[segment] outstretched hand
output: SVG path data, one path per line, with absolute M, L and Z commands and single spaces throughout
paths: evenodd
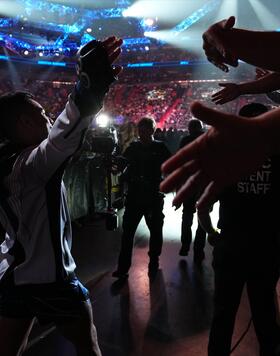
M 232 83 L 219 83 L 219 86 L 223 87 L 223 89 L 219 91 L 212 95 L 212 100 L 215 104 L 219 105 L 224 104 L 231 101 L 235 99 L 240 95 L 239 86 L 238 84 Z
M 161 190 L 164 192 L 176 191 L 176 195 L 173 201 L 174 206 L 180 206 L 182 202 L 192 195 L 193 191 L 201 191 L 201 196 L 198 202 L 198 208 L 202 209 L 212 204 L 216 201 L 218 195 L 224 187 L 247 175 L 258 168 L 262 164 L 266 157 L 266 148 L 264 143 L 260 126 L 256 123 L 257 119 L 239 117 L 208 108 L 197 102 L 192 105 L 192 112 L 194 116 L 207 124 L 212 126 L 209 130 L 194 141 L 179 151 L 162 165 L 162 171 L 167 176 L 161 184 Z
M 221 21 L 214 24 L 203 34 L 203 48 L 206 56 L 208 60 L 223 71 L 228 72 L 229 70 L 227 64 L 234 67 L 238 66 L 238 60 L 235 56 L 227 47 L 227 43 L 224 38 L 224 33 L 231 30 L 235 23 L 235 17 L 231 16 L 226 20 Z

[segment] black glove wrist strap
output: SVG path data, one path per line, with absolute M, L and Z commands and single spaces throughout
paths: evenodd
M 107 92 L 109 85 L 117 79 L 114 75 L 113 69 L 109 60 L 107 52 L 104 47 L 102 43 L 94 40 L 90 42 L 80 49 L 79 54 L 78 52 L 79 57 L 78 61 L 77 70 L 78 75 L 81 85 L 86 88 L 92 90 L 97 89 L 102 91 Z

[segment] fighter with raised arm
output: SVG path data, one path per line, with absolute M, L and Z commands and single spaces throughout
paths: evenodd
M 6 233 L 4 242 L 0 245 L 0 346 L 1 354 L 8 356 L 22 355 L 35 318 L 41 323 L 54 323 L 58 330 L 74 344 L 78 356 L 101 356 L 96 331 L 93 321 L 91 304 L 88 291 L 75 276 L 75 262 L 71 254 L 72 236 L 71 223 L 66 201 L 66 195 L 62 177 L 66 163 L 80 146 L 85 132 L 94 117 L 102 107 L 104 97 L 122 68 L 111 64 L 119 57 L 122 40 L 115 37 L 111 37 L 103 41 L 92 41 L 79 51 L 78 80 L 63 111 L 53 124 L 42 107 L 31 94 L 24 92 L 8 93 L 0 97 L 0 135 L 1 139 L 0 154 L 0 222 Z

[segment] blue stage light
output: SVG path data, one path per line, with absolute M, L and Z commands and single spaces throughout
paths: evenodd
M 34 11 L 34 10 L 39 11 L 46 11 L 52 13 L 58 12 L 61 16 L 70 15 L 77 12 L 77 9 L 73 7 L 68 6 L 55 3 L 52 3 L 48 1 L 32 0 L 16 0 L 24 6 L 26 14 L 31 17 Z
M 14 26 L 14 22 L 13 19 L 7 18 L 4 18 L 0 19 L 0 28 L 12 28 Z
M 129 63 L 128 62 L 127 67 L 131 68 L 136 67 L 150 67 L 154 66 L 154 63 L 152 62 L 146 62 L 142 63 Z
M 93 38 L 84 36 L 85 30 L 89 27 L 91 27 L 94 20 L 99 19 L 122 18 L 124 10 L 131 5 L 132 0 L 115 0 L 115 7 L 104 9 L 89 9 L 56 3 L 51 1 L 37 0 L 15 0 L 23 7 L 23 12 L 18 14 L 17 18 L 0 19 L 0 28 L 12 28 L 16 29 L 22 27 L 22 20 L 31 21 L 33 28 L 58 32 L 58 38 L 53 42 L 42 45 L 38 45 L 30 36 L 30 43 L 26 38 L 22 39 L 21 34 L 15 36 L 20 38 L 13 40 L 7 39 L 6 47 L 12 46 L 16 51 L 20 52 L 23 48 L 32 51 L 48 51 L 48 55 L 51 55 L 50 51 L 57 51 L 61 48 L 69 48 L 63 43 L 70 35 L 75 34 L 75 44 L 71 45 L 70 52 L 74 52 L 82 45 Z M 144 49 L 146 45 L 150 45 L 150 39 L 144 38 L 130 38 L 124 41 L 124 47 L 134 47 L 138 50 Z M 53 14 L 58 15 L 59 20 L 55 21 Z M 60 21 L 61 17 L 65 18 L 66 24 Z M 67 16 L 72 20 L 67 22 Z M 139 23 L 142 22 L 140 18 Z
M 5 41 L 5 42 L 7 45 L 7 47 L 13 47 L 19 50 L 26 49 L 31 51 L 35 48 L 34 45 L 31 44 L 25 41 L 21 40 L 9 35 L 2 33 L 0 33 L 0 37 L 1 41 Z
M 24 38 L 24 40 L 18 39 L 14 40 L 7 38 L 7 46 L 11 45 L 19 52 L 23 49 L 27 49 L 31 51 L 40 51 L 45 50 L 49 52 L 48 55 L 52 55 L 51 51 L 59 52 L 59 48 L 65 49 L 69 48 L 69 56 L 73 53 L 82 45 L 94 38 L 85 36 L 86 29 L 91 26 L 95 19 L 105 19 L 122 17 L 124 10 L 131 5 L 132 0 L 115 0 L 115 8 L 103 9 L 88 9 L 55 3 L 51 1 L 37 0 L 14 0 L 22 4 L 25 12 L 21 14 L 16 18 L 4 19 L 0 19 L 0 28 L 16 28 L 20 26 L 25 17 L 33 23 L 32 25 L 38 29 L 47 30 L 58 32 L 58 38 L 53 42 L 44 46 L 36 44 L 32 41 L 32 36 L 29 44 Z M 185 30 L 219 5 L 222 0 L 208 0 L 206 4 L 190 16 L 172 29 L 174 36 Z M 145 47 L 151 45 L 151 39 L 143 36 L 138 38 L 128 38 L 124 39 L 124 48 L 129 48 L 136 51 L 145 51 Z M 53 22 L 48 21 L 48 13 L 54 13 L 59 16 L 58 18 L 70 16 L 72 20 L 67 23 L 57 23 L 53 21 L 54 16 L 49 17 Z M 71 34 L 75 35 L 75 42 L 70 46 L 64 43 Z M 139 26 L 146 26 L 145 20 L 139 19 Z M 37 21 L 39 13 L 42 12 L 43 20 Z M 158 46 L 165 43 L 161 41 L 157 41 Z
M 60 62 L 44 61 L 37 61 L 37 64 L 42 65 L 55 66 L 66 67 L 66 62 Z
M 121 65 L 125 68 L 137 69 L 142 68 L 165 67 L 176 67 L 190 65 L 188 66 L 205 65 L 209 65 L 209 62 L 206 60 L 194 60 L 192 61 L 182 61 L 160 62 L 148 62 L 130 63 L 126 64 L 122 63 Z M 34 65 L 38 65 L 53 66 L 62 67 L 75 68 L 77 63 L 73 62 L 59 62 L 40 60 L 39 61 L 25 58 L 24 57 L 20 57 L 0 55 L 0 60 L 5 60 L 24 63 L 28 63 Z
M 120 7 L 119 3 L 121 2 L 117 2 L 119 7 L 106 9 L 98 9 L 92 10 L 73 7 L 47 1 L 33 0 L 16 0 L 24 5 L 25 11 L 27 16 L 31 16 L 35 11 L 39 11 L 47 13 L 57 13 L 61 16 L 68 16 L 66 15 L 72 16 L 78 14 L 80 18 L 100 19 L 105 18 L 110 18 L 123 17 L 122 13 L 125 7 Z M 127 6 L 126 4 L 122 6 Z
M 127 38 L 123 40 L 123 44 L 126 48 L 126 46 L 141 45 L 146 45 L 151 43 L 150 39 L 145 37 L 141 38 Z
M 86 33 L 82 36 L 81 40 L 81 44 L 82 46 L 89 42 L 90 42 L 90 41 L 95 39 L 96 38 L 87 33 Z

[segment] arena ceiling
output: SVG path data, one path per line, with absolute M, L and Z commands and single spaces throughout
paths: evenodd
M 236 14 L 238 26 L 263 30 L 276 30 L 280 28 L 280 21 L 279 0 L 11 0 L 7 1 L 3 0 L 0 3 L 0 45 L 15 54 L 23 56 L 73 56 L 81 45 L 94 38 L 100 39 L 112 34 L 124 38 L 124 51 L 148 51 L 152 48 L 159 47 L 163 48 L 167 45 L 195 51 L 201 48 L 201 34 L 211 23 Z

